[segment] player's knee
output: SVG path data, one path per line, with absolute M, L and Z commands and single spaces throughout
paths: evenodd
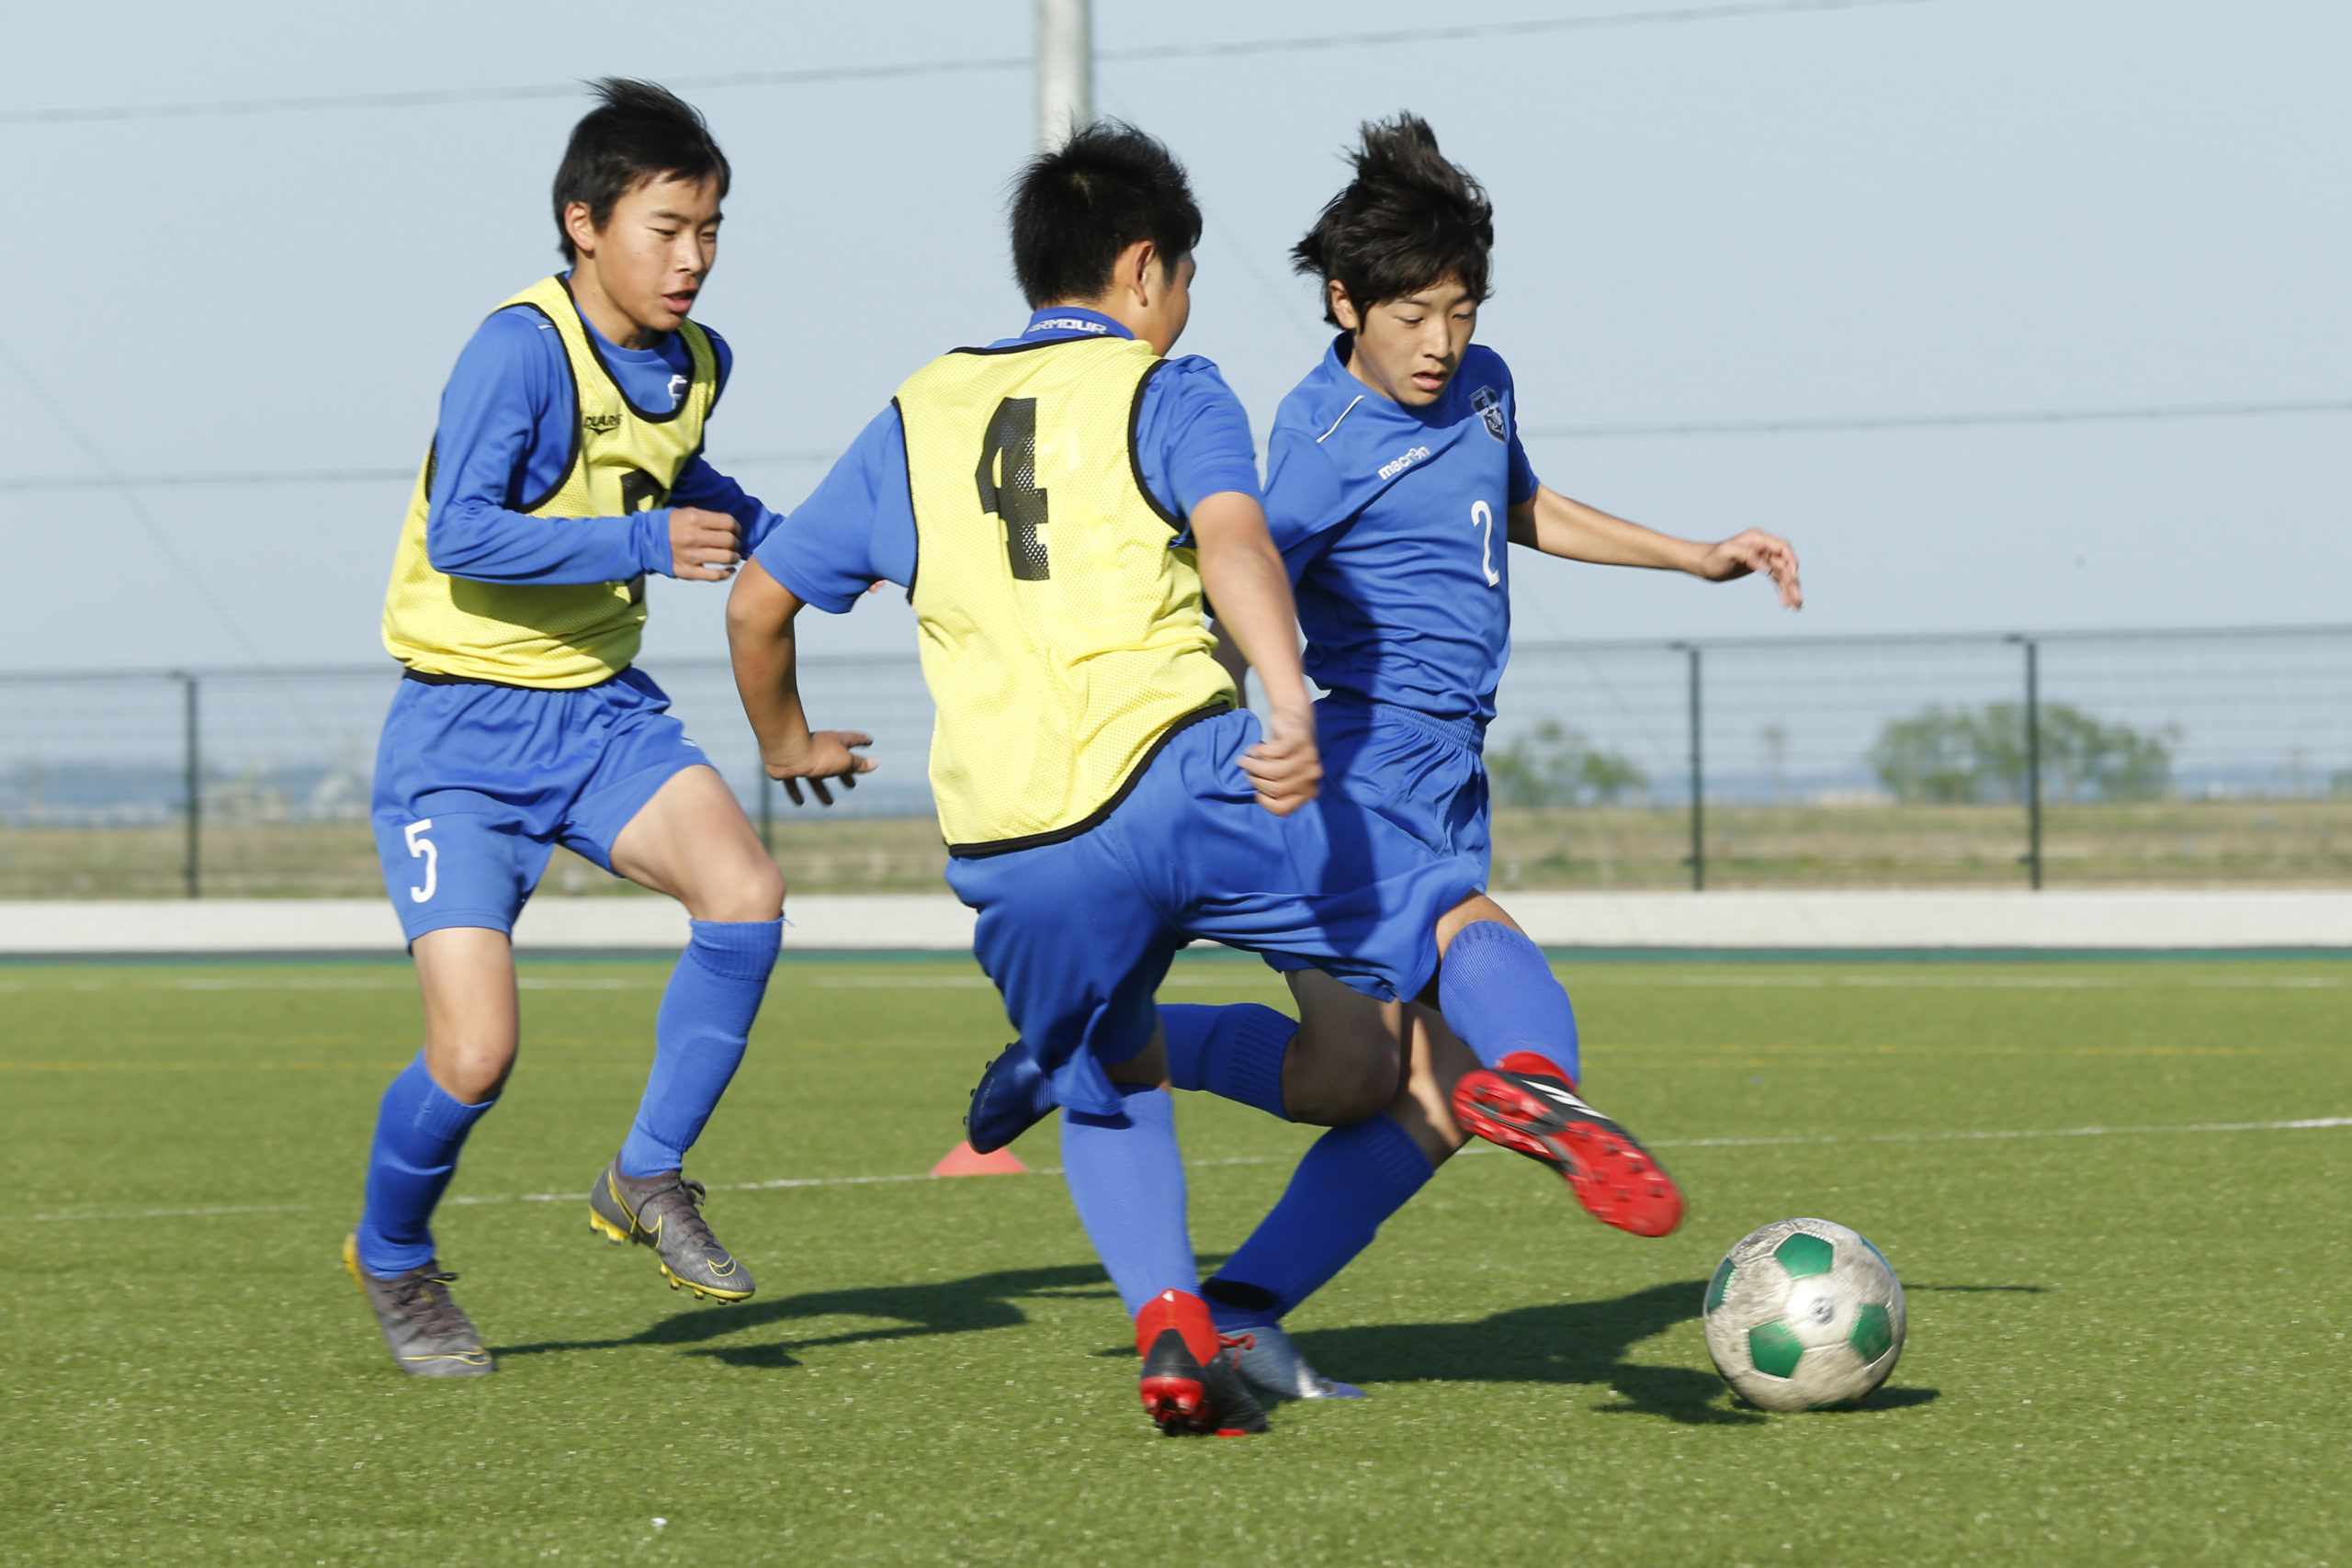
M 689 910 L 695 919 L 724 922 L 761 922 L 775 920 L 782 915 L 786 886 L 781 872 L 762 855 L 711 879 Z
M 434 1041 L 428 1048 L 429 1070 L 438 1085 L 461 1103 L 475 1104 L 495 1097 L 503 1089 L 516 1057 L 516 1043 L 512 1039 L 490 1034 Z

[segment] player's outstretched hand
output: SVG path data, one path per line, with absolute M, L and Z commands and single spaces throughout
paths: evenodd
M 874 759 L 855 754 L 854 749 L 871 746 L 872 737 L 857 732 L 820 731 L 809 734 L 807 744 L 795 755 L 766 757 L 764 763 L 768 775 L 782 782 L 793 805 L 805 804 L 800 784 L 805 780 L 819 804 L 828 807 L 833 803 L 828 782 L 838 781 L 844 790 L 854 788 L 857 776 L 874 771 L 878 764 Z
M 1312 706 L 1277 706 L 1266 722 L 1265 739 L 1241 756 L 1241 766 L 1254 786 L 1258 804 L 1276 816 L 1287 816 L 1317 796 L 1323 771 L 1317 744 Z
M 741 558 L 738 525 L 733 516 L 700 508 L 680 507 L 671 512 L 670 529 L 673 577 L 689 581 L 723 581 L 730 577 Z
M 1760 571 L 1770 576 L 1778 586 L 1781 606 L 1793 610 L 1803 608 L 1803 593 L 1796 554 L 1788 541 L 1758 529 L 1750 529 L 1710 547 L 1702 558 L 1700 575 L 1713 581 L 1730 581 Z

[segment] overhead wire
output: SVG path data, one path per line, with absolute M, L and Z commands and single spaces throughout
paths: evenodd
M 198 600 L 220 620 L 235 644 L 257 667 L 266 663 L 260 649 L 180 552 L 168 533 L 161 526 L 138 498 L 135 485 L 115 471 L 101 449 L 49 396 L 42 384 L 4 343 L 0 343 L 0 362 L 5 362 L 34 401 L 83 453 L 99 473 L 91 485 L 117 490 L 154 549 Z
M 2352 399 L 2209 404 L 1980 412 L 1931 414 L 1521 427 L 1523 440 L 1576 440 L 1952 429 L 2258 417 L 2352 412 Z M 127 475 L 109 470 L 92 476 L 0 478 L 0 492 L 104 489 L 212 487 L 409 481 L 414 478 L 414 468 L 353 468 Z M 825 464 L 840 456 L 831 449 L 744 453 L 728 457 L 727 468 Z
M 1521 428 L 1521 438 L 1559 439 L 1595 439 L 1739 434 L 1773 434 L 2210 419 L 2352 412 L 2352 400 L 2335 399 L 2256 402 L 1959 412 L 1930 414 L 1676 422 Z
M 110 472 L 96 476 L 28 477 L 0 478 L 0 492 L 17 491 L 109 489 L 130 486 L 153 489 L 411 482 L 417 477 L 415 466 L 401 468 L 356 468 L 172 473 L 126 476 Z M 831 463 L 840 454 L 832 449 L 734 454 L 727 460 L 727 468 Z
M 1665 26 L 1927 4 L 1932 0 L 1747 0 L 1734 3 L 1521 20 L 1214 42 L 1132 46 L 1095 51 L 1097 63 L 1220 58 L 1650 26 Z M 75 106 L 0 110 L 0 125 L 37 125 L 407 108 L 469 103 L 574 97 L 582 92 L 582 82 L 570 81 L 371 93 L 318 94 L 228 100 Z M 664 84 L 673 89 L 701 91 L 743 87 L 810 85 L 1026 70 L 1035 62 L 1027 54 L 671 77 Z

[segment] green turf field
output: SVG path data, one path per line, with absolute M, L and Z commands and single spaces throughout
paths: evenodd
M 696 1306 L 663 1288 L 649 1254 L 594 1240 L 577 1196 L 617 1145 L 641 1082 L 662 964 L 543 963 L 526 968 L 526 1053 L 504 1105 L 476 1134 L 440 1227 L 443 1255 L 503 1370 L 474 1383 L 401 1379 L 337 1258 L 380 1085 L 413 1049 L 418 1010 L 405 969 L 390 964 L 0 967 L 0 1104 L 6 1104 L 0 1560 L 14 1562 L 1373 1563 L 2351 1562 L 2349 1128 L 2215 1128 L 2352 1115 L 2352 966 L 2324 963 L 1571 964 L 1592 1096 L 1655 1141 L 1692 1201 L 1683 1230 L 1659 1242 L 1603 1231 L 1534 1165 L 1496 1153 L 1460 1157 L 1292 1327 L 1309 1357 L 1372 1399 L 1278 1408 L 1272 1436 L 1237 1442 L 1159 1440 L 1137 1411 L 1125 1326 L 1054 1177 L 922 1179 L 954 1138 L 966 1087 L 1004 1035 L 996 999 L 966 963 L 784 964 L 742 1076 L 695 1158 L 718 1229 L 763 1287 L 741 1307 Z M 1799 1213 L 1840 1219 L 1880 1244 L 1909 1288 L 1910 1348 L 1887 1390 L 1863 1412 L 1767 1417 L 1735 1407 L 1709 1365 L 1695 1316 L 1711 1265 L 1754 1224 Z M 1311 1134 L 1197 1096 L 1182 1099 L 1196 1242 L 1206 1258 L 1238 1245 Z M 1254 963 L 1183 961 L 1170 999 L 1279 998 Z M 1050 1127 L 1017 1146 L 1034 1166 L 1057 1164 Z

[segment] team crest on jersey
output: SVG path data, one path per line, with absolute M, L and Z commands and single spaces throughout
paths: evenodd
M 1497 390 L 1489 386 L 1482 386 L 1474 392 L 1471 399 L 1471 405 L 1480 415 L 1489 434 L 1498 441 L 1508 441 L 1508 428 L 1502 401 Z

